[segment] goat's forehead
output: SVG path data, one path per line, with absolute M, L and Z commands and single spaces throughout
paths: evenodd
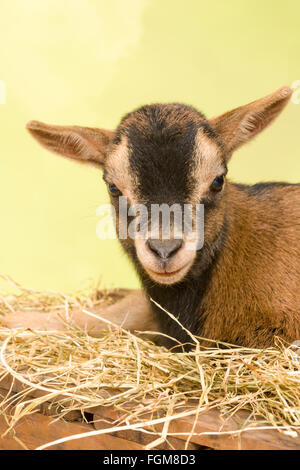
M 175 196 L 178 200 L 186 200 L 193 190 L 196 179 L 204 180 L 215 176 L 225 169 L 222 157 L 222 152 L 214 133 L 203 116 L 195 110 L 181 105 L 165 105 L 161 107 L 154 105 L 132 113 L 121 122 L 118 139 L 112 151 L 108 157 L 106 166 L 121 189 L 130 188 L 130 192 L 135 194 L 137 198 L 153 199 L 155 196 L 161 200 Z

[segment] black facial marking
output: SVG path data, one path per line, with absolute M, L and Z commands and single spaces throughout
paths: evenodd
M 194 187 L 195 182 L 192 176 L 193 158 L 195 143 L 195 138 L 200 127 L 212 139 L 218 138 L 214 131 L 201 113 L 189 106 L 178 104 L 156 104 L 143 107 L 125 116 L 121 122 L 116 138 L 120 140 L 120 134 L 124 134 L 128 137 L 129 155 L 129 162 L 131 170 L 136 176 L 139 185 L 138 189 L 140 197 L 145 201 L 153 203 L 165 203 L 169 204 L 189 202 L 189 196 Z
M 154 108 L 148 110 L 149 128 L 143 135 L 134 127 L 129 130 L 129 141 L 131 145 L 130 162 L 131 169 L 138 175 L 138 179 L 142 196 L 155 202 L 178 203 L 185 200 L 189 192 L 189 164 L 192 157 L 195 137 L 197 132 L 197 125 L 192 121 L 185 123 L 184 132 L 180 124 L 176 122 L 170 125 L 167 121 L 169 116 L 162 113 L 160 109 Z M 153 200 L 154 194 L 158 199 Z

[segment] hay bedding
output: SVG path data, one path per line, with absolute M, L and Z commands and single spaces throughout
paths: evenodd
M 153 448 L 176 433 L 168 433 L 169 423 L 175 418 L 191 416 L 196 420 L 200 413 L 214 408 L 220 411 L 225 420 L 240 410 L 247 410 L 249 414 L 236 433 L 241 433 L 254 426 L 258 429 L 276 429 L 292 437 L 297 437 L 300 430 L 300 358 L 294 346 L 285 345 L 278 340 L 277 347 L 264 350 L 244 348 L 222 344 L 218 347 L 200 347 L 197 337 L 190 335 L 196 347 L 192 352 L 175 354 L 122 329 L 108 329 L 101 338 L 94 338 L 70 325 L 64 333 L 52 331 L 12 330 L 2 327 L 0 318 L 1 360 L 0 365 L 0 382 L 8 373 L 27 387 L 16 395 L 5 397 L 0 406 L 1 413 L 5 415 L 9 432 L 21 418 L 38 410 L 41 404 L 51 401 L 53 410 L 57 410 L 57 420 L 74 410 L 85 412 L 95 407 L 112 405 L 123 412 L 122 417 L 109 428 L 90 432 L 84 436 L 110 433 L 118 430 L 133 429 L 153 434 L 153 441 L 146 448 Z M 6 278 L 19 290 L 17 294 L 0 298 L 0 313 L 4 315 L 16 310 L 53 311 L 67 312 L 74 306 L 80 306 L 88 316 L 90 308 L 112 300 L 113 296 L 109 292 L 101 293 L 97 288 L 72 296 L 51 292 L 41 292 L 23 288 Z M 31 392 L 37 390 L 43 392 L 41 397 L 28 398 Z M 80 438 L 84 435 L 74 435 L 56 442 Z M 163 426 L 159 433 L 153 426 L 159 423 Z M 53 442 L 40 447 L 45 448 L 54 444 Z

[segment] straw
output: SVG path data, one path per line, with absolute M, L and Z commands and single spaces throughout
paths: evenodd
M 0 379 L 7 375 L 24 384 L 25 389 L 16 394 L 9 394 L 2 399 L 1 410 L 8 422 L 7 435 L 22 417 L 38 411 L 43 404 L 51 402 L 54 419 L 61 419 L 71 411 L 92 411 L 96 407 L 112 407 L 122 411 L 121 417 L 114 422 L 112 427 L 72 436 L 44 444 L 40 449 L 73 439 L 130 429 L 153 434 L 153 440 L 145 448 L 150 449 L 165 442 L 171 436 L 186 435 L 188 444 L 193 435 L 197 435 L 197 419 L 202 412 L 217 408 L 224 420 L 237 414 L 241 410 L 246 410 L 249 414 L 234 432 L 220 430 L 214 434 L 241 434 L 247 430 L 275 429 L 295 438 L 300 430 L 300 359 L 295 348 L 277 339 L 276 347 L 263 350 L 247 348 L 221 343 L 216 347 L 212 341 L 210 346 L 201 346 L 201 339 L 187 331 L 196 347 L 191 351 L 174 353 L 140 336 L 116 326 L 106 320 L 108 330 L 99 338 L 91 337 L 84 331 L 67 324 L 64 332 L 23 329 L 10 329 L 0 326 Z M 97 288 L 70 296 L 55 292 L 41 292 L 24 288 L 13 283 L 20 293 L 0 298 L 0 312 L 4 315 L 21 310 L 68 312 L 74 307 L 82 309 L 83 314 L 101 318 L 89 310 L 112 300 L 111 292 L 100 293 Z M 170 433 L 170 424 L 173 420 L 190 416 L 195 420 L 189 433 Z M 178 321 L 171 312 L 165 311 L 174 321 Z M 160 432 L 156 426 L 162 424 Z

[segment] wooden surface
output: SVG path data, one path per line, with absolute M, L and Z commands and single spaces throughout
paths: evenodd
M 212 433 L 210 434 L 194 435 L 190 438 L 192 443 L 214 449 L 225 450 L 293 450 L 300 449 L 300 435 L 296 438 L 291 437 L 274 430 L 256 430 L 246 431 L 241 434 L 227 434 L 217 435 L 213 433 L 220 432 L 230 432 L 239 430 L 243 421 L 244 423 L 248 416 L 248 412 L 239 412 L 234 419 L 228 419 L 224 421 L 217 410 L 210 410 L 199 415 L 194 429 L 194 433 Z M 177 440 L 186 440 L 188 436 L 180 433 L 188 433 L 193 429 L 195 417 L 191 416 L 172 421 L 169 426 L 168 432 L 177 434 L 176 436 Z M 106 418 L 114 419 L 121 415 L 112 408 L 103 408 L 94 411 L 94 423 L 95 427 L 100 429 L 102 425 L 101 420 Z M 163 426 L 159 425 L 155 429 L 161 430 Z M 142 442 L 136 438 L 137 442 Z
M 35 449 L 45 443 L 74 434 L 92 431 L 94 426 L 83 423 L 58 421 L 54 422 L 52 417 L 45 416 L 40 413 L 36 413 L 23 419 L 16 425 L 15 432 L 4 437 L 0 438 L 0 450 L 21 450 L 25 448 L 18 442 L 22 441 L 28 449 Z M 144 446 L 131 441 L 106 434 L 99 436 L 91 437 L 65 442 L 49 448 L 54 450 L 108 450 L 142 450 Z M 3 417 L 0 417 L 0 434 L 2 435 L 8 427 Z M 18 440 L 13 437 L 16 435 Z
M 89 409 L 87 415 L 89 423 L 83 423 L 80 411 L 72 412 L 63 419 L 55 421 L 51 415 L 54 411 L 50 403 L 45 402 L 37 412 L 20 420 L 13 432 L 5 436 L 1 437 L 7 429 L 7 424 L 3 416 L 0 417 L 0 449 L 23 449 L 21 442 L 30 450 L 48 442 L 64 437 L 97 429 L 102 429 L 112 426 L 115 419 L 121 416 L 113 407 L 100 407 Z M 210 434 L 192 435 L 188 449 L 226 449 L 261 450 L 300 449 L 300 437 L 294 438 L 280 433 L 274 430 L 261 431 L 257 430 L 246 431 L 239 435 L 233 434 L 227 434 L 217 435 L 212 433 L 220 431 L 232 432 L 240 429 L 240 423 L 244 421 L 247 416 L 247 412 L 241 412 L 233 419 L 224 421 L 216 409 L 200 414 L 193 432 Z M 72 440 L 56 446 L 51 447 L 51 449 L 67 449 L 130 450 L 142 450 L 146 445 L 158 437 L 132 430 L 109 434 L 105 434 L 82 439 Z M 189 433 L 194 425 L 194 417 L 188 417 L 172 421 L 169 426 L 169 432 L 178 434 L 167 439 L 169 440 L 154 449 L 185 449 L 187 436 L 182 433 Z M 12 395 L 23 389 L 23 385 L 6 377 L 0 384 L 0 397 L 6 396 L 9 390 Z M 30 395 L 36 397 L 44 394 L 40 391 L 36 391 Z M 161 426 L 155 429 L 160 430 Z

